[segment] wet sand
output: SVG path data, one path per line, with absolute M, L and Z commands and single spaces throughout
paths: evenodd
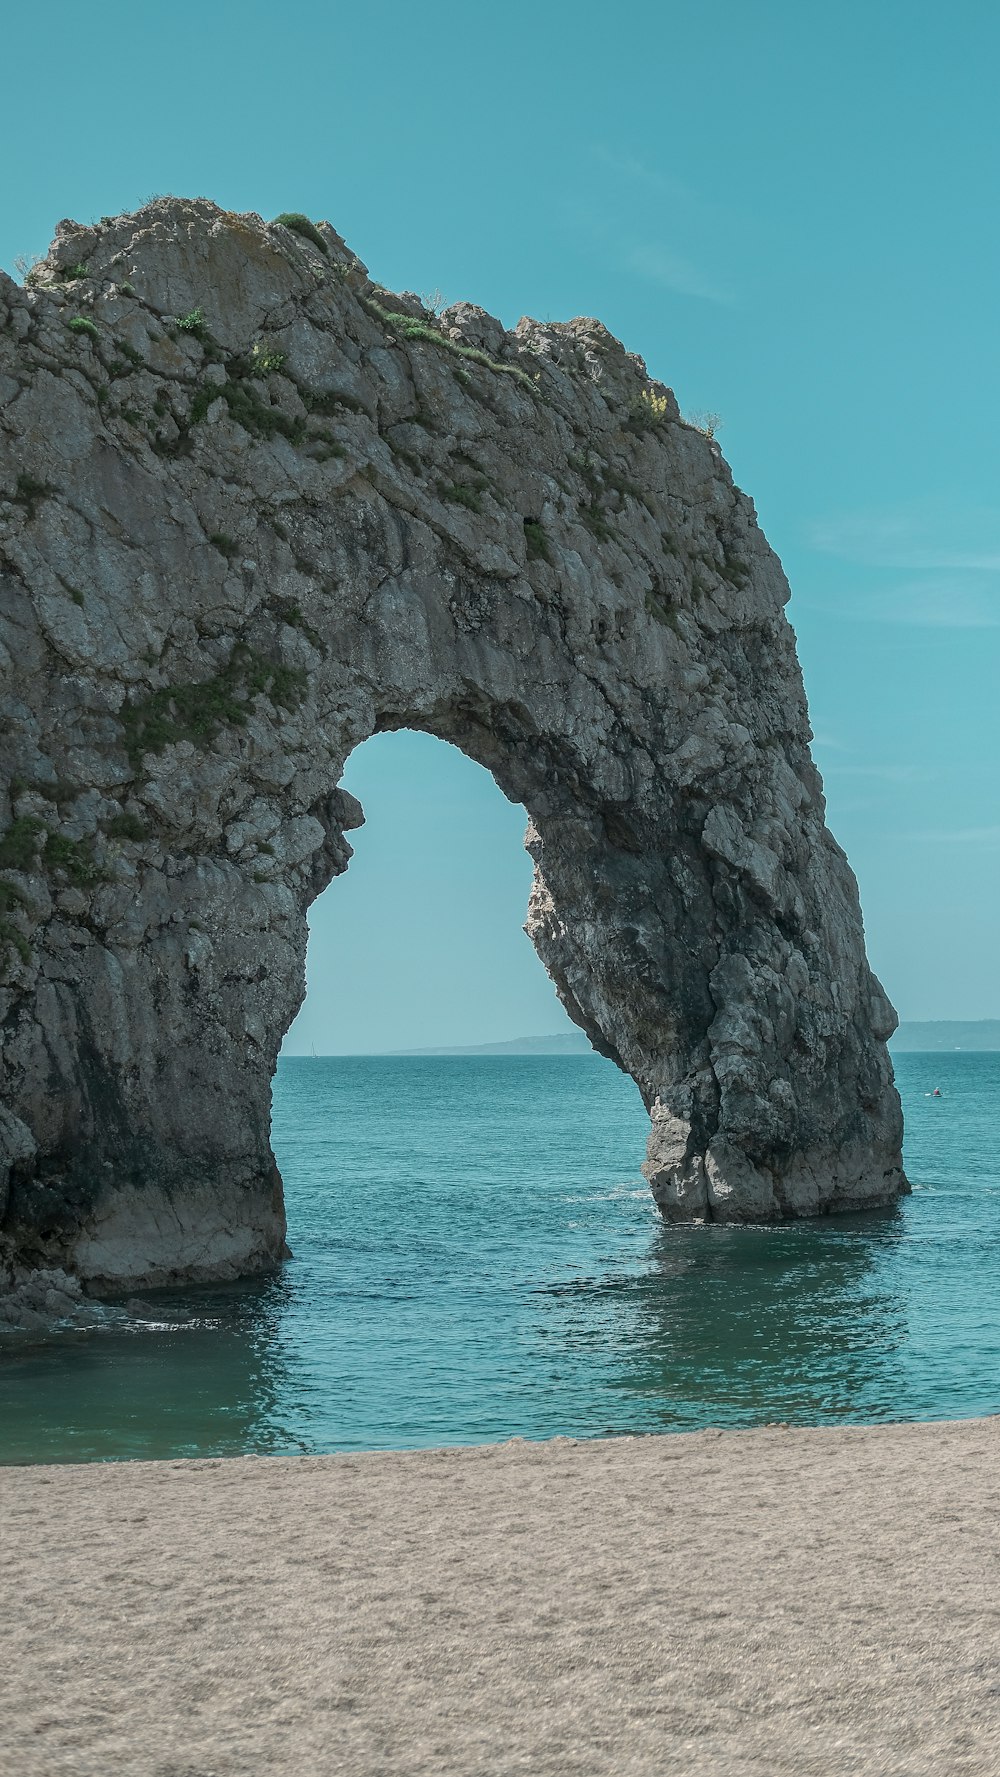
M 339 1457 L 119 1464 L 0 1470 L 3 1657 L 0 1661 L 0 1770 L 22 1777 L 233 1777 L 267 1772 L 350 1776 L 613 1773 L 617 1777 L 996 1776 L 1000 1763 L 1000 1418 L 948 1424 L 831 1430 L 764 1430 Z

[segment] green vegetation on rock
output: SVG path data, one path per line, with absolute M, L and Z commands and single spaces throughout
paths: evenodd
M 27 964 L 31 959 L 31 947 L 24 935 L 13 926 L 7 918 L 0 916 L 0 946 L 11 947 L 16 950 L 22 961 Z
M 26 472 L 18 473 L 15 491 L 12 497 L 13 501 L 24 506 L 29 520 L 34 520 L 38 505 L 40 501 L 55 494 L 57 490 L 51 483 L 45 482 Z
M 192 426 L 203 422 L 213 401 L 220 395 L 220 391 L 216 386 L 206 385 L 196 391 L 189 414 L 188 425 Z M 161 411 L 157 403 L 154 403 L 154 411 Z M 167 412 L 165 406 L 161 412 Z
M 310 241 L 324 256 L 328 256 L 328 246 L 316 227 L 308 217 L 301 213 L 281 213 L 273 219 L 273 224 L 282 226 Z
M 201 747 L 209 746 L 224 724 L 246 725 L 254 696 L 265 695 L 276 708 L 293 709 L 305 689 L 306 675 L 303 669 L 285 666 L 242 645 L 237 647 L 226 667 L 208 679 L 158 689 L 137 702 L 125 705 L 120 713 L 130 760 L 136 768 L 145 753 L 154 753 L 185 739 Z
M 40 874 L 69 882 L 73 887 L 84 887 L 101 879 L 102 871 L 94 855 L 93 840 L 74 839 L 51 829 L 39 817 L 23 816 L 17 818 L 0 838 L 0 871 L 15 870 L 24 874 Z M 31 945 L 5 915 L 29 907 L 28 897 L 15 884 L 0 880 L 0 946 L 13 947 L 26 964 L 31 958 Z
M 23 816 L 16 819 L 0 838 L 0 870 L 11 869 L 27 872 L 32 870 L 35 866 L 43 835 L 46 830 L 44 822 L 36 817 Z
M 678 625 L 678 612 L 669 602 L 662 590 L 656 592 L 648 592 L 645 597 L 645 609 L 648 615 L 661 624 L 676 630 Z
M 268 440 L 279 435 L 286 437 L 294 444 L 300 444 L 307 436 L 306 422 L 302 417 L 290 417 L 279 408 L 262 402 L 242 380 L 230 380 L 212 392 L 211 399 L 220 394 L 226 401 L 232 418 L 252 436 Z
M 89 840 L 75 840 L 49 828 L 44 821 L 34 816 L 23 816 L 16 819 L 0 839 L 0 870 L 11 869 L 31 874 L 41 869 L 47 874 L 59 870 L 77 887 L 99 879 L 100 870 L 93 854 L 93 843 Z
M 366 310 L 384 325 L 408 341 L 431 343 L 459 358 L 501 374 L 513 377 L 533 393 L 538 394 L 537 381 L 520 367 L 497 360 L 479 348 L 468 346 L 454 340 L 428 321 L 397 311 L 389 310 L 371 297 L 362 298 Z
M 644 506 L 651 515 L 656 514 L 652 497 L 636 483 L 623 476 L 608 463 L 596 459 L 588 453 L 572 452 L 567 457 L 568 464 L 583 480 L 588 490 L 589 498 L 580 502 L 580 519 L 599 541 L 610 541 L 614 535 L 605 503 L 609 495 L 615 494 L 621 499 L 629 498 Z
M 632 431 L 656 430 L 669 419 L 669 401 L 666 395 L 660 395 L 655 390 L 647 388 L 641 391 L 631 404 L 627 424 Z
M 286 353 L 269 346 L 264 341 L 257 341 L 252 348 L 250 356 L 251 367 L 254 373 L 266 375 L 280 371 L 285 362 Z
M 737 589 L 741 589 L 748 585 L 751 579 L 751 573 L 748 563 L 743 559 L 733 555 L 724 547 L 722 567 L 718 570 L 721 576 Z
M 101 871 L 94 857 L 92 842 L 88 840 L 73 840 L 60 833 L 49 831 L 44 846 L 43 861 L 47 871 L 61 871 L 74 886 L 83 886 L 100 879 Z
M 462 483 L 438 483 L 438 491 L 441 497 L 451 503 L 460 505 L 468 510 L 478 514 L 482 513 L 482 502 L 480 496 L 486 484 L 482 481 L 477 485 Z
M 109 837 L 137 842 L 142 842 L 150 837 L 150 831 L 145 824 L 138 816 L 124 812 L 112 818 L 105 830 Z
M 524 519 L 524 529 L 528 560 L 541 560 L 551 563 L 552 558 L 547 535 L 542 525 L 539 521 Z

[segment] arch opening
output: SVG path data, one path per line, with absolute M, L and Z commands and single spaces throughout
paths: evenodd
M 515 1043 L 584 1052 L 590 1045 L 571 1022 L 524 930 L 534 868 L 524 845 L 527 811 L 504 796 L 490 773 L 453 744 L 413 729 L 384 729 L 358 745 L 347 761 L 339 788 L 357 800 L 365 822 L 349 834 L 353 857 L 309 907 L 305 999 L 282 1043 L 282 1056 L 384 1054 L 464 1050 Z
M 323 1264 L 329 1228 L 343 1229 L 344 1214 L 356 1214 L 369 1263 L 376 1246 L 371 1204 L 385 1203 L 405 1180 L 402 1224 L 412 1231 L 417 1203 L 426 1199 L 429 1218 L 456 1189 L 471 1225 L 493 1198 L 502 1217 L 508 1197 L 521 1217 L 532 1177 L 544 1194 L 564 1158 L 570 1176 L 587 1168 L 587 1129 L 604 1101 L 613 1111 L 593 1159 L 598 1174 L 636 1181 L 642 1156 L 639 1094 L 631 1119 L 620 1108 L 633 1082 L 608 1090 L 603 1063 L 560 1005 L 553 984 L 523 929 L 535 866 L 524 845 L 527 811 L 505 798 L 490 773 L 454 746 L 424 732 L 396 729 L 374 734 L 350 755 L 339 787 L 364 809 L 364 823 L 351 831 L 352 859 L 310 906 L 305 998 L 283 1044 L 272 1088 L 272 1145 L 284 1179 L 289 1248 L 309 1265 Z M 550 1128 L 563 1127 L 554 1149 L 547 1139 L 536 1152 L 545 1093 L 551 1096 Z M 618 1158 L 609 1160 L 617 1132 Z

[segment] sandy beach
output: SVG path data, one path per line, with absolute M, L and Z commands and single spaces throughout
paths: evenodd
M 445 1774 L 548 1773 L 752 1777 L 989 1773 L 1000 1771 L 1000 1418 L 948 1424 L 829 1430 L 782 1429 L 310 1458 L 116 1464 L 0 1470 L 4 1635 L 0 1690 L 0 1768 L 23 1777 L 231 1777 L 253 1773 Z

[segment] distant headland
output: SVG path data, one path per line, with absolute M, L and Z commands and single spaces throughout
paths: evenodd
M 1000 1019 L 984 1019 L 973 1021 L 917 1021 L 901 1023 L 890 1042 L 890 1048 L 898 1052 L 926 1052 L 959 1050 L 1000 1051 Z M 476 1045 L 445 1045 L 389 1052 L 401 1056 L 447 1056 L 451 1055 L 514 1056 L 550 1056 L 594 1053 L 583 1031 L 570 1031 L 546 1036 L 527 1036 L 505 1041 Z
M 1000 1019 L 982 1019 L 973 1021 L 921 1021 L 901 1023 L 889 1044 L 890 1049 L 898 1052 L 915 1051 L 923 1052 L 961 1050 L 1000 1051 Z
M 526 1036 L 506 1041 L 470 1046 L 443 1046 L 390 1052 L 397 1055 L 445 1056 L 450 1055 L 480 1055 L 487 1056 L 510 1055 L 525 1055 L 544 1056 L 590 1054 L 594 1052 L 584 1032 L 579 1029 L 545 1036 Z

